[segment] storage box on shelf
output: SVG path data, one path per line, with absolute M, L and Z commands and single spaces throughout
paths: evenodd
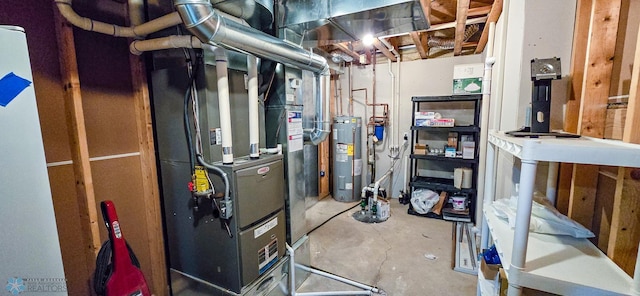
M 489 234 L 499 253 L 503 266 L 507 271 L 509 286 L 509 295 L 521 295 L 517 287 L 526 287 L 561 295 L 635 295 L 632 290 L 633 279 L 629 276 L 588 240 L 563 236 L 529 233 L 529 226 L 537 162 L 541 161 L 633 167 L 640 167 L 640 145 L 629 144 L 611 140 L 596 139 L 585 137 L 575 139 L 547 138 L 532 139 L 511 137 L 501 132 L 489 131 L 487 151 L 487 162 L 484 206 L 482 248 L 487 248 Z M 507 223 L 498 219 L 491 208 L 491 200 L 495 193 L 496 178 L 494 164 L 498 150 L 505 151 L 521 160 L 518 200 L 518 212 L 515 228 L 511 229 Z
M 479 122 L 480 110 L 482 95 L 466 95 L 464 96 L 423 96 L 413 97 L 412 139 L 410 188 L 412 194 L 415 189 L 424 188 L 440 193 L 445 192 L 449 195 L 462 195 L 467 196 L 467 210 L 454 210 L 448 202 L 441 213 L 418 214 L 410 204 L 408 211 L 411 214 L 454 221 L 472 222 L 475 217 L 476 186 L 478 163 L 478 144 L 480 131 Z M 471 169 L 471 174 L 463 177 L 471 179 L 470 186 L 464 187 L 454 183 L 454 169 Z

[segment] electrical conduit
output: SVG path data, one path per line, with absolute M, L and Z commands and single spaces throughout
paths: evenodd
M 250 155 L 251 160 L 259 158 L 259 106 L 258 83 L 258 58 L 251 55 L 247 55 L 248 81 L 248 94 L 249 116 L 249 133 Z

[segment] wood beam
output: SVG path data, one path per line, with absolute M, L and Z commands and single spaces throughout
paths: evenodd
M 150 98 L 144 64 L 140 56 L 129 55 L 129 59 L 131 71 L 133 92 L 140 158 L 140 171 L 142 178 L 141 186 L 143 194 L 141 198 L 145 210 L 144 214 L 146 222 L 150 261 L 149 269 L 153 273 L 147 276 L 152 278 L 152 290 L 155 295 L 170 295 L 166 271 L 166 265 L 159 188 L 157 173 L 151 113 Z
M 486 45 L 488 41 L 489 28 L 489 24 L 493 22 L 493 23 L 497 23 L 502 11 L 503 5 L 503 0 L 495 0 L 493 4 L 490 8 L 490 12 L 488 14 L 487 20 L 480 38 L 478 42 L 478 45 L 475 51 L 476 54 L 483 52 Z
M 58 10 L 54 8 L 55 27 L 59 54 L 60 69 L 64 92 L 66 122 L 68 126 L 69 138 L 74 174 L 76 194 L 79 210 L 79 217 L 82 233 L 78 234 L 82 237 L 83 244 L 82 249 L 83 253 L 78 255 L 85 257 L 88 271 L 87 278 L 77 280 L 86 280 L 86 285 L 90 284 L 90 272 L 95 269 L 95 260 L 102 243 L 100 238 L 98 217 L 88 147 L 84 113 L 77 63 L 75 43 L 72 26 L 60 15 Z
M 603 138 L 606 119 L 606 109 L 608 100 L 619 19 L 621 0 L 606 1 L 602 0 L 595 0 L 591 10 L 590 21 L 584 68 L 584 75 L 581 92 L 581 102 L 578 126 L 578 131 L 581 135 L 599 138 Z M 575 219 L 583 225 L 588 228 L 592 228 L 598 172 L 598 166 L 582 165 L 574 165 L 573 179 L 569 207 L 569 216 Z
M 458 0 L 457 2 L 456 23 L 455 36 L 454 51 L 454 55 L 460 55 L 462 51 L 462 44 L 464 41 L 464 34 L 466 27 L 466 23 L 469 6 L 469 0 Z
M 360 56 L 359 54 L 355 52 L 350 49 L 349 48 L 346 43 L 337 43 L 333 45 L 353 58 L 356 62 L 357 63 L 359 62 Z
M 428 38 L 427 33 L 423 33 L 423 34 L 413 31 L 415 32 L 410 32 L 410 35 L 419 53 L 421 58 L 424 59 L 428 58 L 428 50 L 429 52 L 427 40 Z
M 430 7 L 431 1 L 432 0 L 420 0 L 420 4 L 423 12 L 428 23 L 430 24 L 431 6 Z
M 373 44 L 383 55 L 389 59 L 394 62 L 398 61 L 397 60 L 396 56 L 383 44 L 382 43 L 378 38 L 374 38 L 374 44 Z
M 495 6 L 495 0 L 493 5 L 489 5 L 471 8 L 469 8 L 467 15 L 468 17 L 483 16 L 489 14 L 492 8 L 492 6 Z
M 577 8 L 573 41 L 570 76 L 571 80 L 569 94 L 569 98 L 566 104 L 566 109 L 563 130 L 572 133 L 578 133 L 577 127 L 578 125 L 585 66 L 586 62 L 586 54 L 587 42 L 589 38 L 589 29 L 591 21 L 591 16 L 592 0 L 587 1 L 577 1 Z M 569 208 L 573 170 L 573 164 L 566 163 L 562 163 L 560 168 L 557 203 L 556 207 L 562 213 L 567 214 Z
M 638 252 L 638 242 L 640 239 L 640 218 L 640 183 L 640 169 L 633 169 L 620 167 L 618 170 L 614 200 L 609 243 L 607 250 L 607 255 L 623 269 L 629 274 L 633 276 L 635 260 Z M 638 102 L 640 94 L 640 39 L 637 40 L 632 72 L 630 92 L 623 136 L 623 141 L 638 144 L 640 144 L 640 131 L 638 128 L 638 120 L 640 120 L 640 105 Z
M 431 25 L 427 30 L 417 31 L 420 32 L 434 31 L 452 28 L 456 28 L 457 22 L 449 22 L 447 23 L 443 23 Z M 488 17 L 478 17 L 480 18 L 467 19 L 465 24 L 467 25 L 474 24 L 479 24 L 484 23 L 487 21 Z

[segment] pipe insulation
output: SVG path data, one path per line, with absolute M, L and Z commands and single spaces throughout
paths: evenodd
M 218 94 L 219 114 L 222 144 L 222 160 L 223 164 L 232 164 L 234 159 L 233 155 L 232 142 L 231 112 L 229 92 L 228 71 L 228 60 L 225 49 L 218 48 L 214 51 L 216 64 Z
M 248 81 L 247 80 L 248 92 L 249 122 L 249 130 L 250 158 L 255 159 L 259 158 L 259 106 L 258 83 L 258 58 L 251 55 L 247 55 Z
M 125 27 L 93 20 L 79 15 L 72 9 L 72 0 L 54 0 L 62 16 L 69 22 L 75 26 L 84 30 L 96 32 L 117 37 L 139 38 L 158 31 L 181 24 L 182 20 L 180 16 L 177 12 L 174 12 L 137 26 Z
M 305 130 L 305 137 L 316 145 L 326 139 L 330 131 L 329 102 L 324 96 L 330 92 L 325 91 L 326 79 L 329 75 L 329 67 L 326 59 L 319 55 L 312 53 L 284 40 L 271 36 L 253 28 L 244 26 L 222 15 L 214 10 L 209 0 L 174 0 L 174 5 L 181 17 L 186 28 L 204 43 L 209 43 L 262 58 L 276 61 L 289 66 L 304 70 L 312 71 L 316 77 L 316 120 L 314 128 Z

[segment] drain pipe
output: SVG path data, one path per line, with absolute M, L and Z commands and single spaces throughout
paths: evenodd
M 140 55 L 144 52 L 164 49 L 175 48 L 202 48 L 207 45 L 202 43 L 201 41 L 194 36 L 190 35 L 172 35 L 170 36 L 146 40 L 135 40 L 131 42 L 130 47 L 130 52 L 135 55 Z
M 397 158 L 399 155 L 399 138 L 398 140 L 399 132 L 399 91 L 400 69 L 400 63 L 401 59 L 399 54 L 395 48 L 386 40 L 383 38 L 379 41 L 383 44 L 393 53 L 396 58 L 396 67 L 397 77 L 393 72 L 391 68 L 391 60 L 388 58 L 389 73 L 391 77 L 391 96 L 393 108 L 393 117 L 391 122 L 392 126 L 392 133 L 391 138 L 392 146 L 390 147 L 390 151 L 392 158 Z
M 214 51 L 216 64 L 219 112 L 221 130 L 222 146 L 222 160 L 223 164 L 232 164 L 234 159 L 233 155 L 232 144 L 231 112 L 229 94 L 228 71 L 227 67 L 228 61 L 225 49 L 218 48 Z
M 259 59 L 251 55 L 247 55 L 248 81 L 248 94 L 249 116 L 249 133 L 250 155 L 250 159 L 259 159 L 259 106 L 258 83 L 258 61 Z
M 329 101 L 325 99 L 325 94 L 329 93 L 325 89 L 328 84 L 325 79 L 329 76 L 329 67 L 326 59 L 321 56 L 308 51 L 286 41 L 272 36 L 250 27 L 245 26 L 225 17 L 213 9 L 212 5 L 209 0 L 174 0 L 174 6 L 182 18 L 185 26 L 189 31 L 204 43 L 208 43 L 259 57 L 276 61 L 295 68 L 311 71 L 316 75 L 316 121 L 314 129 L 305 130 L 305 137 L 316 145 L 325 140 L 330 132 Z
M 147 35 L 167 28 L 182 24 L 182 20 L 178 12 L 174 12 L 137 26 L 125 27 L 115 25 L 93 20 L 79 15 L 72 9 L 72 0 L 54 0 L 62 16 L 69 22 L 75 26 L 87 31 L 91 31 L 113 36 L 118 37 L 128 37 L 130 38 L 143 37 Z

